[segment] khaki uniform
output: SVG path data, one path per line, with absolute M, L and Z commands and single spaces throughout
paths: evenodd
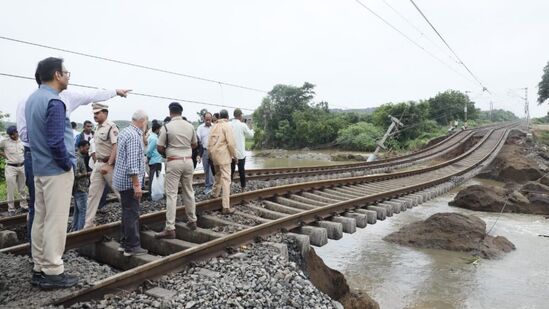
M 173 119 L 160 129 L 157 145 L 166 147 L 166 170 L 165 181 L 166 203 L 167 210 L 166 215 L 166 225 L 165 230 L 175 230 L 176 208 L 178 188 L 180 182 L 182 187 L 182 199 L 184 204 L 187 217 L 190 222 L 197 222 L 195 210 L 195 198 L 192 183 L 194 169 L 192 161 L 192 149 L 191 144 L 197 144 L 197 139 L 195 130 L 192 125 L 179 116 L 171 118 Z
M 105 185 L 108 184 L 120 201 L 120 194 L 113 188 L 112 184 L 113 170 L 103 176 L 100 172 L 101 168 L 106 165 L 113 149 L 113 145 L 117 143 L 117 141 L 119 130 L 112 121 L 106 120 L 103 124 L 99 125 L 94 136 L 95 148 L 95 156 L 96 158 L 90 178 L 90 185 L 87 203 L 86 215 L 84 228 L 89 228 L 94 226 L 94 220 L 101 198 Z
M 208 147 L 209 155 L 213 162 L 216 171 L 213 192 L 214 197 L 218 197 L 222 192 L 222 205 L 224 209 L 230 208 L 230 202 L 231 172 L 231 166 L 232 158 L 236 158 L 236 153 L 234 137 L 231 126 L 226 119 L 220 119 L 212 128 L 208 141 Z
M 24 147 L 19 139 L 16 141 L 8 137 L 0 142 L 0 149 L 6 158 L 5 173 L 5 177 L 7 184 L 7 190 L 8 210 L 14 210 L 15 208 L 14 204 L 15 192 L 17 190 L 23 200 L 21 203 L 21 207 L 26 208 L 27 202 L 26 203 L 27 196 L 25 188 L 25 181 L 26 181 L 24 169 Z

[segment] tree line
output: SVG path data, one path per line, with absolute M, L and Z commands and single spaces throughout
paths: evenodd
M 371 151 L 375 149 L 377 140 L 382 136 L 391 121 L 389 115 L 398 118 L 406 126 L 386 142 L 391 149 L 414 148 L 426 143 L 430 139 L 445 133 L 455 120 L 464 123 L 464 107 L 467 106 L 467 120 L 470 125 L 495 121 L 505 121 L 518 119 L 512 112 L 501 110 L 494 110 L 490 116 L 489 112 L 480 111 L 465 93 L 454 90 L 445 91 L 425 100 L 383 104 L 369 113 L 343 110 L 330 110 L 327 102 L 314 102 L 314 85 L 307 82 L 300 87 L 280 84 L 273 87 L 253 114 L 253 118 L 256 125 L 254 148 L 270 148 L 337 147 L 349 150 Z

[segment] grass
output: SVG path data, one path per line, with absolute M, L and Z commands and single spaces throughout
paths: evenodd
M 246 139 L 245 142 L 245 150 L 251 150 L 254 143 L 254 140 L 252 139 Z
M 538 142 L 549 146 L 549 131 L 535 130 L 533 132 L 535 140 Z
M 0 184 L 0 201 L 4 201 L 7 200 L 7 190 L 6 183 L 5 181 L 1 181 Z

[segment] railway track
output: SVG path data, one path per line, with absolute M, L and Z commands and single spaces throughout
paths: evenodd
M 295 178 L 299 181 L 306 181 L 308 177 L 332 175 L 355 176 L 388 172 L 398 169 L 413 166 L 442 156 L 456 149 L 468 141 L 477 134 L 482 134 L 484 129 L 477 130 L 467 130 L 456 133 L 431 146 L 419 151 L 410 154 L 379 161 L 323 166 L 284 168 L 258 169 L 252 169 L 246 171 L 248 181 L 255 180 L 259 180 L 263 181 L 274 180 L 278 181 L 290 178 Z M 7 229 L 25 224 L 26 220 L 26 213 L 13 216 L 8 216 L 0 217 L 0 225 Z M 202 172 L 194 175 L 200 179 L 195 181 L 195 185 L 202 185 L 204 181 L 199 178 L 203 176 Z M 3 209 L 7 210 L 7 202 L 5 201 L 0 204 L 0 212 Z M 116 201 L 116 197 L 112 196 L 106 201 L 111 202 Z
M 219 198 L 196 203 L 199 214 L 199 228 L 195 231 L 188 230 L 184 224 L 176 224 L 177 240 L 154 240 L 153 230 L 161 230 L 165 217 L 165 210 L 144 215 L 140 217 L 141 225 L 152 230 L 141 231 L 142 243 L 152 254 L 142 259 L 137 257 L 123 258 L 116 250 L 118 244 L 114 241 L 120 228 L 119 221 L 67 235 L 66 249 L 81 248 L 81 252 L 103 263 L 121 263 L 113 266 L 126 270 L 116 275 L 97 282 L 92 286 L 75 292 L 53 301 L 54 305 L 68 305 L 116 291 L 122 288 L 134 287 L 146 280 L 180 269 L 192 261 L 217 254 L 228 248 L 250 242 L 259 237 L 282 231 L 293 231 L 309 235 L 313 245 L 323 245 L 327 238 L 338 239 L 345 233 L 349 233 L 405 210 L 449 189 L 461 180 L 474 173 L 491 161 L 502 147 L 509 132 L 509 128 L 489 129 L 482 139 L 466 152 L 457 157 L 433 166 L 394 173 L 351 177 L 293 184 L 237 194 L 231 196 L 231 202 L 238 210 L 235 216 L 246 218 L 254 224 L 244 224 L 232 220 L 233 216 L 222 216 L 219 212 L 222 203 Z M 3 249 L 0 253 L 25 254 L 29 249 L 28 243 Z M 178 216 L 184 215 L 184 206 L 177 209 Z M 110 252 L 104 256 L 96 252 Z M 136 266 L 127 270 L 128 265 Z

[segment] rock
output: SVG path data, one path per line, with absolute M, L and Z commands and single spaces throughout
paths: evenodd
M 466 215 L 455 213 L 438 213 L 423 221 L 412 223 L 385 237 L 384 240 L 404 245 L 423 248 L 441 249 L 466 252 L 489 259 L 498 257 L 503 253 L 508 252 L 515 249 L 515 246 L 503 236 L 494 237 L 486 234 L 486 225 L 484 221 L 473 215 Z
M 543 172 L 541 171 L 537 162 L 527 156 L 528 151 L 525 147 L 514 144 L 506 144 L 490 165 L 483 170 L 477 177 L 499 180 L 497 181 L 508 182 L 525 183 L 529 181 L 537 180 L 543 176 Z
M 176 292 L 171 290 L 169 290 L 162 288 L 158 287 L 156 287 L 146 291 L 145 294 L 150 296 L 160 298 L 169 299 L 173 298 L 176 294 Z
M 540 179 L 539 182 L 544 185 L 547 186 L 549 186 L 549 175 L 546 175 Z
M 2 230 L 4 231 L 0 231 L 0 248 L 3 248 L 13 246 L 17 244 L 18 242 L 18 238 L 16 232 L 7 230 Z
M 529 193 L 525 197 L 521 192 L 526 193 L 538 189 L 544 192 L 543 190 L 549 190 L 549 187 L 533 182 L 528 182 L 518 191 L 510 191 L 503 188 L 494 186 L 474 185 L 467 187 L 460 191 L 449 205 L 477 211 L 500 212 L 505 204 L 504 212 L 513 213 L 538 214 L 549 214 L 549 195 Z

